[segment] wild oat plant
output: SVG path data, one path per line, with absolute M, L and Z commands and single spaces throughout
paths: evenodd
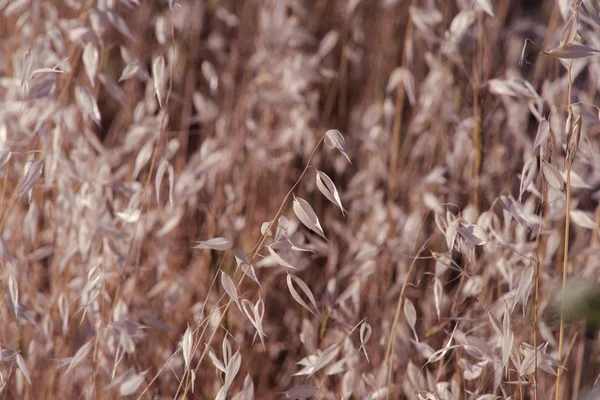
M 599 189 L 600 3 L 596 0 L 411 0 L 226 0 L 220 1 L 62 0 L 0 0 L 0 282 L 6 294 L 0 301 L 0 395 L 6 399 L 307 399 L 598 399 L 600 306 Z

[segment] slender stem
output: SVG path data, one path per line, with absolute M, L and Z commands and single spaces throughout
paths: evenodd
M 392 138 L 389 158 L 388 199 L 388 210 L 390 210 L 395 194 L 397 179 L 398 163 L 401 139 L 401 128 L 403 120 L 403 114 L 405 98 L 405 91 L 403 85 L 399 85 L 396 91 L 395 111 L 392 129 Z M 408 53 L 407 46 L 411 44 L 413 28 L 412 19 L 409 17 L 404 34 L 404 47 L 402 57 L 401 66 L 406 67 L 408 63 Z M 412 0 L 411 6 L 416 5 L 416 0 Z
M 565 232 L 564 237 L 563 277 L 562 280 L 562 292 L 560 325 L 559 334 L 559 345 L 558 362 L 561 364 L 564 341 L 564 310 L 565 286 L 566 288 L 569 248 L 570 213 L 570 176 L 572 160 L 568 156 L 567 182 L 566 191 Z M 557 373 L 556 394 L 556 400 L 560 400 L 560 384 L 562 373 L 562 368 L 559 368 Z
M 562 357 L 564 342 L 564 306 L 565 290 L 567 278 L 567 274 L 569 250 L 570 211 L 570 178 L 572 162 L 571 149 L 567 148 L 567 171 L 566 194 L 565 226 L 564 241 L 563 271 L 560 319 L 559 338 L 558 360 L 559 364 L 562 362 Z M 568 96 L 568 120 L 572 120 L 572 107 L 571 103 L 572 87 L 572 62 L 570 62 L 568 70 L 568 79 L 569 83 Z M 557 375 L 555 397 L 556 400 L 560 400 L 560 386 L 562 374 L 562 368 L 558 368 Z M 566 129 L 572 129 L 569 125 Z
M 534 391 L 534 400 L 538 400 L 538 355 L 537 351 L 538 341 L 538 329 L 539 323 L 538 319 L 539 299 L 539 288 L 540 278 L 541 262 L 539 254 L 540 237 L 541 229 L 536 236 L 536 250 L 537 258 L 535 274 L 534 278 L 535 282 L 534 311 L 534 334 L 533 338 L 534 356 L 534 380 L 535 384 Z M 547 184 L 543 184 L 542 189 L 542 193 L 540 207 L 540 227 L 543 225 L 544 207 L 547 192 Z

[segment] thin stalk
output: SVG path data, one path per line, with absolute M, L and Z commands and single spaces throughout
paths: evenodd
M 483 55 L 483 40 L 479 40 L 484 36 L 483 18 L 483 14 L 480 10 L 477 17 L 477 27 L 478 33 L 475 37 L 477 51 L 473 54 L 472 71 L 473 110 L 474 122 L 472 135 L 473 137 L 473 174 L 472 203 L 475 208 L 476 215 L 479 215 L 479 176 L 482 168 L 483 160 L 482 114 L 482 108 L 479 96 L 480 76 L 482 68 L 479 63 L 481 62 Z M 475 267 L 473 271 L 478 271 Z
M 567 179 L 566 188 L 566 202 L 565 223 L 564 246 L 563 268 L 562 289 L 561 312 L 559 334 L 559 345 L 558 362 L 562 363 L 562 355 L 564 343 L 564 303 L 564 293 L 566 285 L 567 277 L 569 246 L 570 215 L 570 175 L 572 162 L 570 157 L 568 157 Z M 558 368 L 557 377 L 555 399 L 560 400 L 560 385 L 562 373 L 562 368 Z
M 388 211 L 390 210 L 395 194 L 397 179 L 397 175 L 401 136 L 401 130 L 403 119 L 403 114 L 405 99 L 405 91 L 403 85 L 399 85 L 396 91 L 395 112 L 392 129 L 392 140 L 390 148 L 389 174 L 388 187 Z M 401 66 L 405 68 L 408 63 L 407 45 L 409 44 L 412 37 L 413 27 L 412 19 L 408 18 L 404 36 L 405 37 Z M 413 0 L 411 3 L 411 7 L 416 5 L 417 1 Z
M 570 179 L 572 163 L 572 158 L 570 153 L 571 149 L 567 149 L 567 171 L 566 194 L 565 226 L 564 241 L 563 267 L 562 290 L 560 319 L 559 338 L 558 361 L 561 364 L 563 357 L 562 357 L 564 342 L 564 298 L 567 276 L 569 249 L 570 212 L 570 194 L 571 190 L 570 185 Z M 568 120 L 572 121 L 572 106 L 571 102 L 572 92 L 572 62 L 570 62 L 568 70 L 568 79 L 569 83 L 568 94 Z M 560 388 L 562 373 L 562 368 L 558 368 L 557 375 L 555 397 L 556 400 L 560 400 Z M 566 129 L 572 129 L 569 125 Z
M 538 318 L 539 302 L 539 288 L 541 264 L 539 253 L 540 238 L 541 228 L 536 237 L 536 250 L 537 258 L 535 274 L 534 278 L 535 282 L 534 311 L 534 333 L 533 337 L 534 357 L 534 400 L 538 400 L 538 355 L 537 351 L 538 341 L 538 332 L 539 322 Z M 544 206 L 547 193 L 547 184 L 543 184 L 542 189 L 542 193 L 540 205 L 540 226 L 543 226 Z

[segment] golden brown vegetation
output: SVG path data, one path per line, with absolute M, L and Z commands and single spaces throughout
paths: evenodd
M 0 299 L 0 394 L 5 398 L 263 399 L 274 398 L 369 399 L 590 399 L 600 369 L 593 318 L 561 312 L 563 300 L 585 292 L 585 311 L 598 311 L 597 286 L 600 263 L 598 190 L 600 179 L 598 99 L 600 8 L 598 1 L 380 0 L 210 0 L 142 2 L 138 0 L 0 0 L 0 280 L 6 295 Z M 568 294 L 556 303 L 561 283 Z M 581 279 L 570 286 L 569 275 Z

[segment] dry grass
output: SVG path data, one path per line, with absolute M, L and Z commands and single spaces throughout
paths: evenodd
M 7 295 L 0 298 L 0 395 L 8 399 L 64 398 L 259 399 L 279 398 L 362 399 L 591 399 L 600 366 L 595 325 L 599 321 L 596 283 L 600 269 L 598 186 L 600 182 L 598 99 L 600 6 L 596 0 L 488 1 L 233 0 L 180 2 L 0 0 L 0 282 Z M 556 304 L 561 282 L 570 295 L 591 292 L 588 326 Z M 585 282 L 569 286 L 571 275 Z

